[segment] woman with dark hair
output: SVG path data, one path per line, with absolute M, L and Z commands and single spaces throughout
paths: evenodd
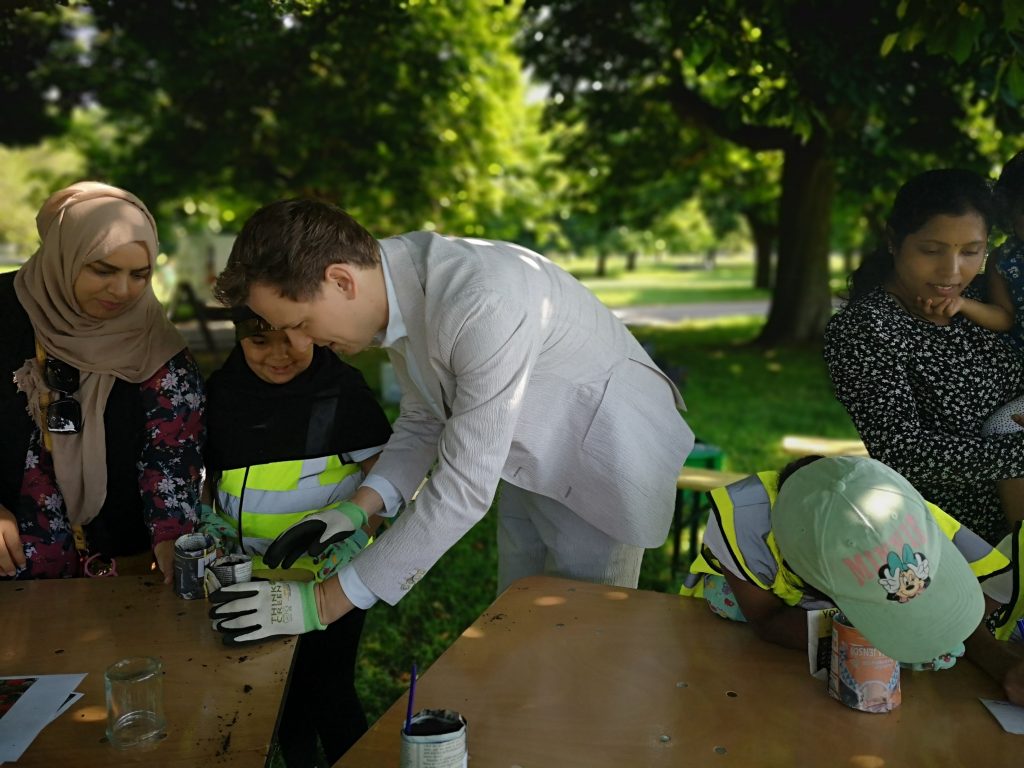
M 926 172 L 911 179 L 900 189 L 888 220 L 886 245 L 867 258 L 850 279 L 849 303 L 828 323 L 825 339 L 825 357 L 837 397 L 846 407 L 872 457 L 879 459 L 907 478 L 920 493 L 993 544 L 1010 530 L 997 493 L 997 481 L 1024 476 L 1024 432 L 982 437 L 982 425 L 995 410 L 1024 392 L 1024 363 L 998 334 L 966 316 L 988 308 L 974 282 L 983 264 L 995 207 L 989 184 L 971 171 L 946 169 Z
M 166 584 L 173 578 L 173 540 L 193 529 L 199 509 L 202 460 L 204 389 L 202 377 L 179 332 L 169 323 L 150 285 L 157 252 L 157 225 L 142 201 L 127 191 L 97 182 L 81 182 L 52 194 L 36 216 L 41 248 L 16 272 L 0 276 L 0 425 L 0 576 L 20 579 L 107 575 L 130 570 L 126 556 L 141 556 L 136 568 L 146 570 L 154 558 Z

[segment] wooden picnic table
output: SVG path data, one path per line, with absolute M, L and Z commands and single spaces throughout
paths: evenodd
M 250 768 L 264 764 L 274 734 L 296 644 L 295 637 L 232 649 L 222 645 L 221 636 L 211 629 L 207 600 L 182 600 L 156 576 L 121 576 L 117 577 L 0 582 L 0 613 L 4 620 L 0 675 L 24 675 L 88 673 L 77 689 L 85 694 L 72 708 L 42 730 L 16 765 L 21 767 L 69 765 L 78 768 L 102 768 L 113 765 L 147 765 L 162 768 L 205 766 Z M 108 665 L 127 656 L 153 656 L 162 660 L 164 669 L 164 703 L 168 726 L 166 738 L 146 748 L 119 750 L 107 743 L 103 672 Z
M 903 704 L 886 715 L 855 711 L 830 698 L 823 682 L 809 675 L 806 654 L 760 641 L 750 627 L 714 616 L 702 600 L 547 577 L 532 577 L 513 583 L 422 676 L 417 685 L 415 708 L 452 708 L 467 718 L 469 763 L 473 768 L 620 768 L 624 766 L 708 767 L 747 766 L 858 766 L 1019 766 L 1022 738 L 1005 733 L 977 697 L 1002 698 L 1000 688 L 978 668 L 963 659 L 950 671 L 905 673 L 902 685 Z M 337 764 L 336 768 L 374 768 L 399 765 L 400 733 L 407 708 L 403 695 Z

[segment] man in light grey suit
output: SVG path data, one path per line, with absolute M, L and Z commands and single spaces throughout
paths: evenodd
M 371 519 L 407 508 L 377 541 L 321 585 L 236 585 L 214 594 L 212 615 L 230 643 L 317 629 L 356 606 L 368 608 L 380 598 L 394 605 L 489 508 L 499 487 L 499 591 L 519 577 L 540 572 L 635 588 L 644 548 L 662 545 L 670 528 L 677 473 L 693 444 L 693 435 L 677 410 L 684 406 L 678 392 L 618 319 L 573 277 L 537 253 L 510 243 L 453 238 L 422 231 L 378 241 L 342 210 L 316 201 L 291 200 L 267 205 L 246 222 L 217 285 L 217 296 L 230 306 L 245 303 L 301 348 L 316 342 L 350 355 L 376 344 L 387 349 L 402 389 L 401 410 L 391 439 L 373 470 L 350 501 L 308 517 L 282 534 L 266 553 L 266 563 L 288 565 L 306 551 L 315 556 Z

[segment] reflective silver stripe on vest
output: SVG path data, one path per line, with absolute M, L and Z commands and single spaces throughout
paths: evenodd
M 297 484 L 296 488 L 302 490 L 321 488 L 320 475 L 327 469 L 328 465 L 329 457 L 325 456 L 317 458 L 307 459 L 302 461 L 302 475 Z
M 243 552 L 250 554 L 264 555 L 273 539 L 259 538 L 243 536 L 242 542 Z
M 285 513 L 290 514 L 300 511 L 312 512 L 352 496 L 362 480 L 362 473 L 356 473 L 346 477 L 338 484 L 321 485 L 318 475 L 302 479 L 297 488 L 283 491 L 261 490 L 246 487 L 244 491 L 245 512 L 252 514 L 268 515 Z M 240 517 L 239 498 L 231 494 L 220 492 L 217 497 L 224 512 L 236 520 Z
M 961 525 L 953 537 L 951 541 L 969 563 L 974 563 L 981 560 L 990 554 L 992 550 L 992 546 L 975 533 L 965 526 Z
M 771 530 L 771 507 L 768 493 L 758 475 L 752 475 L 727 486 L 725 489 L 733 505 L 733 513 L 736 542 L 740 550 L 739 555 L 740 565 L 756 576 L 761 583 L 769 587 L 774 583 L 778 569 L 778 564 L 767 543 L 767 537 Z M 727 531 L 723 525 L 723 534 Z

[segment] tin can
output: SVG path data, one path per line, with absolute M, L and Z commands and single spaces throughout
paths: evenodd
M 175 593 L 185 599 L 201 599 L 206 597 L 206 592 L 204 578 L 207 567 L 211 565 L 216 556 L 215 542 L 212 537 L 204 533 L 184 534 L 175 541 L 174 552 L 174 583 Z
M 456 711 L 448 710 L 424 709 L 412 716 L 409 725 L 409 733 L 403 727 L 401 735 L 400 768 L 466 768 L 468 762 L 467 739 L 467 723 L 464 717 Z
M 219 584 L 223 586 L 239 583 L 245 583 L 251 581 L 252 575 L 252 560 L 249 556 L 241 554 L 232 554 L 215 559 L 210 567 L 216 576 Z
M 833 618 L 832 654 L 828 684 L 828 691 L 830 695 L 850 707 L 864 712 L 881 713 L 888 712 L 901 704 L 900 667 L 897 661 L 883 654 L 866 640 L 863 635 L 850 624 L 841 612 Z

